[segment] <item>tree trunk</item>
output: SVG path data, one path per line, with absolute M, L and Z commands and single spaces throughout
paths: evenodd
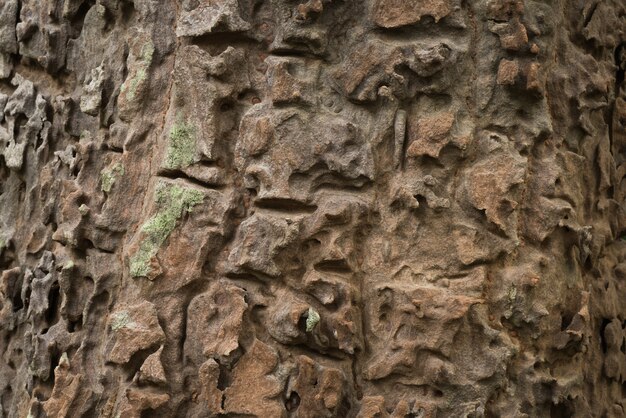
M 397 417 L 626 417 L 626 171 L 626 5 L 623 1 L 435 0 L 0 0 L 0 417 Z

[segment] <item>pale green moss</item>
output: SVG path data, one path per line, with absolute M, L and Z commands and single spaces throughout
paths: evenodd
M 186 167 L 190 165 L 194 162 L 196 147 L 196 130 L 194 126 L 183 121 L 179 121 L 172 126 L 169 135 L 169 141 L 166 160 L 165 163 L 165 167 L 171 169 L 177 169 Z
M 155 49 L 153 43 L 149 42 L 142 47 L 141 54 L 138 58 L 138 63 L 132 68 L 136 69 L 133 76 L 131 71 L 132 78 L 127 79 L 121 86 L 121 93 L 127 92 L 126 98 L 131 101 L 135 98 L 138 88 L 147 78 L 149 68 L 152 62 Z
M 78 209 L 82 216 L 86 216 L 89 212 L 89 210 L 90 210 L 88 206 L 84 204 L 81 204 L 81 205 Z
M 111 328 L 113 331 L 117 331 L 123 328 L 128 327 L 132 324 L 132 320 L 127 311 L 120 311 L 113 314 L 111 322 Z
M 315 327 L 316 327 L 320 320 L 320 316 L 319 313 L 312 308 L 310 307 L 308 311 L 306 322 L 306 331 L 308 332 L 312 332 Z
M 74 247 L 78 245 L 78 241 L 71 231 L 65 231 L 64 230 L 63 235 L 64 244 L 69 245 Z
M 118 163 L 113 166 L 109 168 L 101 170 L 101 190 L 107 193 L 110 192 L 113 185 L 117 179 L 125 174 L 125 170 L 123 164 Z
M 194 206 L 202 202 L 204 198 L 204 193 L 198 190 L 191 189 L 172 184 L 160 183 L 157 187 L 155 194 L 155 200 L 158 209 L 156 214 L 145 223 L 142 227 L 142 231 L 145 235 L 144 239 L 141 243 L 138 251 L 130 260 L 130 274 L 134 277 L 140 277 L 147 276 L 150 270 L 150 261 L 156 254 L 165 241 L 176 226 L 177 222 L 184 214 L 192 211 Z
M 152 42 L 148 42 L 142 46 L 141 58 L 144 63 L 148 65 L 152 63 L 154 51 L 155 51 L 154 44 L 153 46 Z
M 515 301 L 517 294 L 517 289 L 513 285 L 509 290 L 508 294 L 509 300 L 514 301 Z
M 137 72 L 135 76 L 129 82 L 128 91 L 127 96 L 128 100 L 133 100 L 135 96 L 138 86 L 144 81 L 145 81 L 147 76 L 145 68 L 140 68 Z
M 69 270 L 74 268 L 75 264 L 72 260 L 68 260 L 62 268 L 64 270 Z
M 156 254 L 158 250 L 157 246 L 148 241 L 147 242 L 143 242 L 138 251 L 130 260 L 130 273 L 132 277 L 144 277 L 148 275 L 150 271 L 150 261 L 152 257 Z

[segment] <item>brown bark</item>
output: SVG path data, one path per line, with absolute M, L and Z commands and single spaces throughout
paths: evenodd
M 626 187 L 626 4 L 621 0 L 585 1 L 477 0 L 1 0 L 0 5 L 0 417 L 622 417 L 626 415 Z

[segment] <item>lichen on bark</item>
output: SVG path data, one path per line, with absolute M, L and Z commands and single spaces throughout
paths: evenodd
M 190 165 L 194 162 L 196 153 L 196 128 L 192 125 L 182 120 L 180 120 L 172 126 L 169 135 L 169 141 L 165 163 L 165 167 L 169 169 L 177 169 L 186 167 Z
M 160 248 L 174 229 L 177 223 L 186 213 L 190 213 L 196 205 L 202 202 L 204 195 L 202 191 L 164 183 L 158 183 L 155 192 L 155 200 L 157 211 L 155 215 L 142 225 L 141 230 L 144 236 L 136 254 L 130 258 L 130 274 L 134 277 L 147 276 L 150 270 L 150 261 L 158 252 Z

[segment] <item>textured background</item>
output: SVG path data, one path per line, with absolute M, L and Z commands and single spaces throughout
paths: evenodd
M 623 0 L 299 0 L 0 0 L 0 417 L 523 417 L 624 417 L 626 406 L 626 182 L 626 6 Z

